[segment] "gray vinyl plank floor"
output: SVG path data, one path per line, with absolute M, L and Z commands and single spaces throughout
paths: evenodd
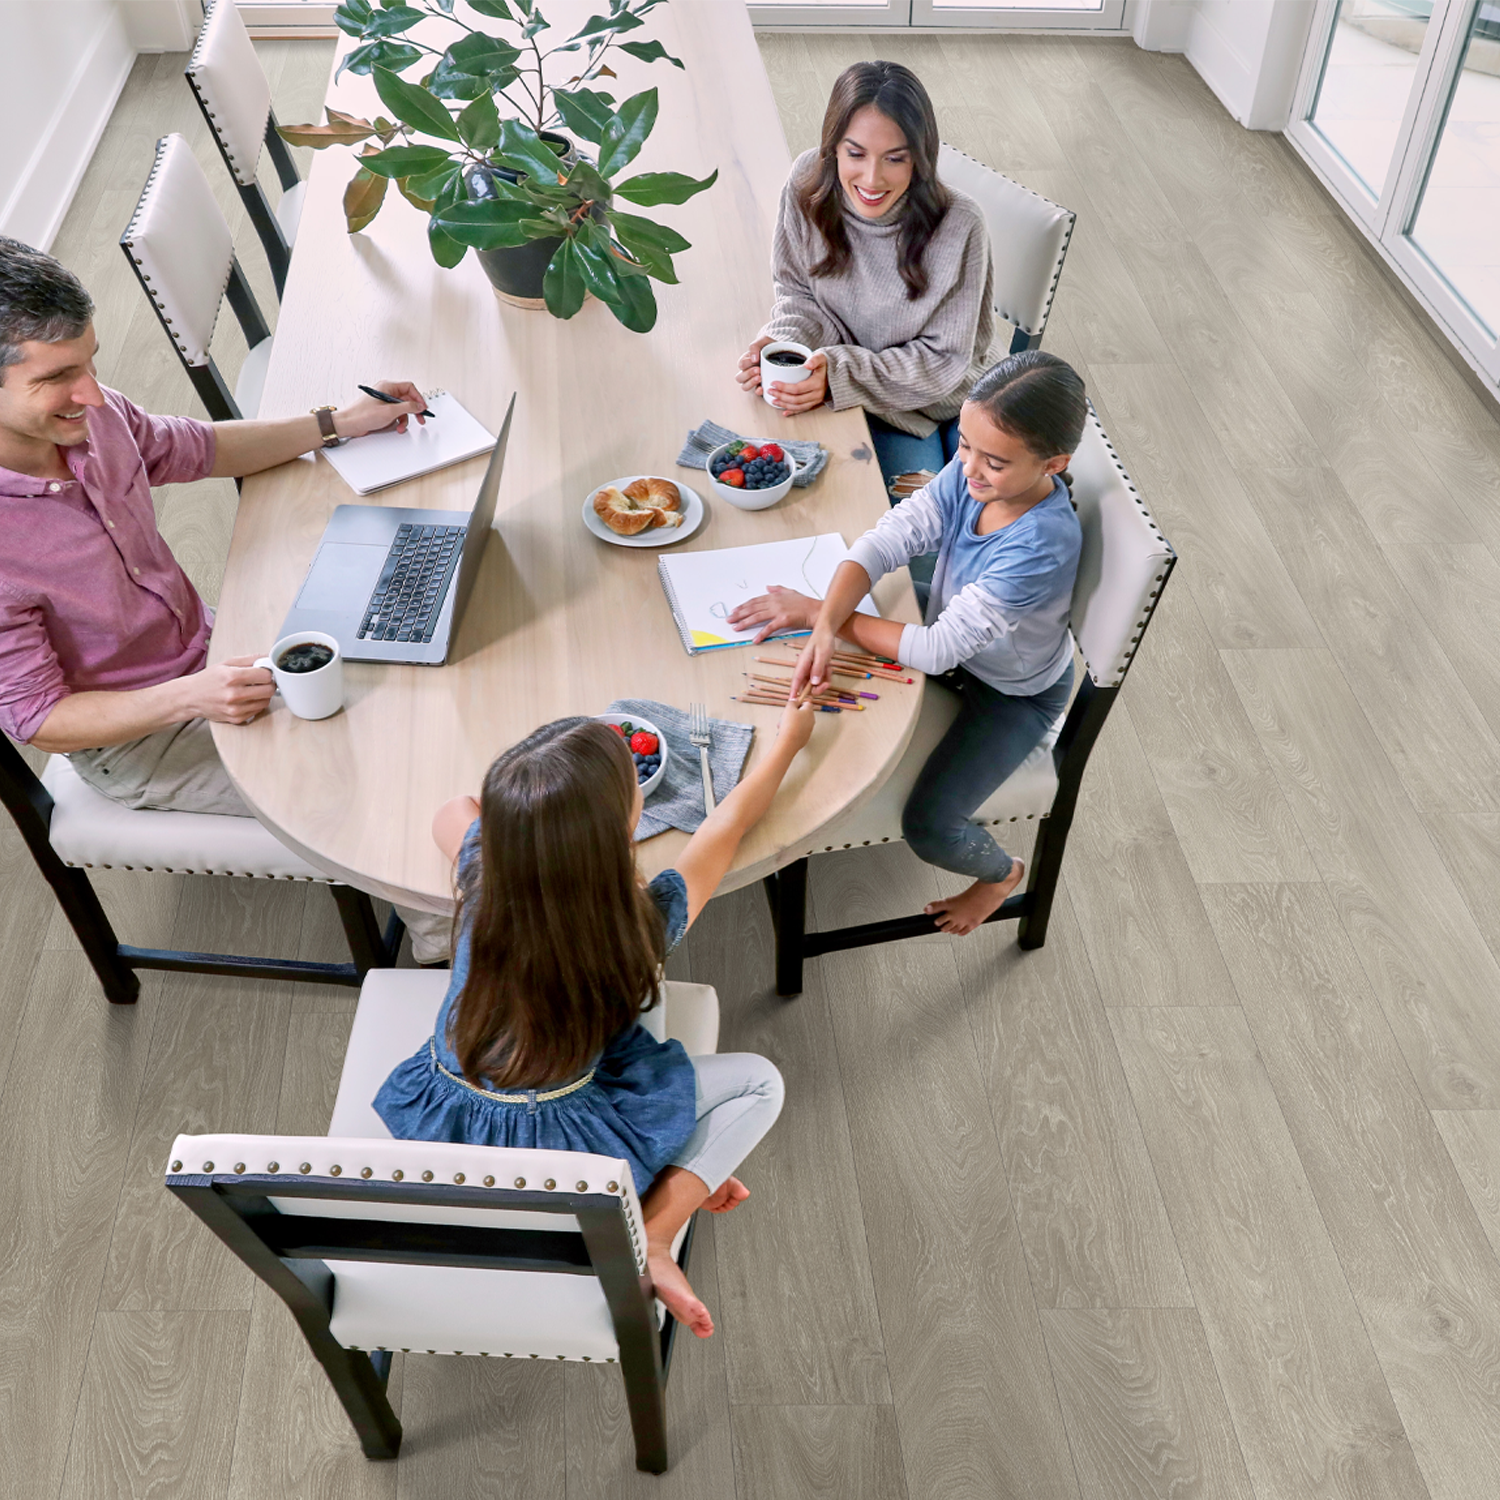
M 792 151 L 815 144 L 829 83 L 849 61 L 877 54 L 910 63 L 930 84 L 946 139 L 1079 212 L 1046 344 L 1078 365 L 1125 462 L 1183 559 L 1086 779 L 1046 949 L 1023 954 L 1004 930 L 843 954 L 813 962 L 799 1002 L 773 996 L 769 921 L 756 889 L 713 902 L 670 970 L 720 989 L 724 1048 L 771 1056 L 789 1083 L 783 1119 L 745 1168 L 751 1201 L 700 1232 L 693 1276 L 720 1323 L 712 1341 L 681 1340 L 668 1399 L 674 1467 L 660 1480 L 635 1473 L 622 1390 L 612 1369 L 400 1356 L 390 1386 L 407 1438 L 397 1464 L 369 1464 L 287 1313 L 161 1190 L 167 1142 L 182 1128 L 314 1132 L 326 1128 L 355 998 L 332 989 L 147 974 L 137 1007 L 109 1008 L 14 830 L 0 827 L 0 1399 L 0 1492 L 26 1500 L 105 1496 L 200 1500 L 686 1497 L 690 1500 L 1188 1500 L 1481 1500 L 1500 1471 L 1500 691 L 1500 422 L 1283 140 L 1237 127 L 1184 60 L 1101 39 L 763 34 L 760 40 Z M 181 130 L 205 164 L 266 314 L 277 308 L 263 256 L 181 78 L 182 56 L 139 58 L 54 248 L 96 296 L 103 378 L 156 411 L 200 409 L 116 245 L 161 134 Z M 340 928 L 321 890 L 119 872 L 96 882 L 127 941 L 338 957 Z M 831 855 L 813 868 L 813 912 L 824 925 L 899 914 L 958 884 L 895 847 Z M 162 528 L 205 596 L 216 597 L 237 495 L 221 480 L 157 492 Z M 315 117 L 332 55 L 327 43 L 260 43 L 282 121 Z M 244 346 L 226 315 L 214 349 L 232 383 Z

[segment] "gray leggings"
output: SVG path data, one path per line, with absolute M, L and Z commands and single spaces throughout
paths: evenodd
M 773 1063 L 757 1054 L 734 1053 L 693 1056 L 691 1060 L 697 1077 L 697 1125 L 672 1164 L 696 1174 L 713 1192 L 727 1179 L 774 1124 L 783 1104 L 784 1087 L 781 1075 Z

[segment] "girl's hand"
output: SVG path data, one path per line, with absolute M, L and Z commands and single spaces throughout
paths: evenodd
M 826 685 L 831 679 L 830 667 L 835 645 L 835 636 L 831 630 L 815 627 L 799 657 L 789 692 L 793 699 L 805 688 L 816 688 Z
M 785 745 L 794 754 L 800 751 L 808 742 L 813 731 L 816 714 L 813 706 L 791 702 L 783 712 L 778 724 L 776 743 L 778 747 Z
M 760 371 L 760 355 L 765 346 L 774 341 L 768 336 L 762 336 L 754 341 L 744 355 L 740 358 L 737 376 L 737 381 L 744 390 L 753 395 L 761 391 Z
M 779 586 L 771 585 L 765 595 L 759 596 L 737 607 L 727 617 L 727 622 L 734 628 L 741 631 L 760 627 L 753 641 L 758 644 L 774 631 L 811 629 L 817 620 L 822 601 Z
M 786 415 L 794 415 L 814 409 L 824 404 L 828 394 L 827 355 L 816 350 L 806 363 L 807 377 L 795 385 L 773 380 L 769 390 L 771 403 Z

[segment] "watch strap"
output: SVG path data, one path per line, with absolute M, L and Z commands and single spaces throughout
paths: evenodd
M 337 434 L 334 421 L 334 408 L 331 404 L 312 409 L 317 421 L 322 438 L 322 447 L 328 448 L 340 445 L 341 440 Z

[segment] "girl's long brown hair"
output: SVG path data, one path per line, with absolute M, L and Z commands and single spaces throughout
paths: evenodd
M 922 261 L 926 245 L 947 211 L 951 198 L 938 177 L 939 134 L 934 109 L 924 86 L 912 71 L 896 63 L 877 61 L 852 64 L 835 81 L 825 113 L 818 159 L 794 190 L 800 212 L 819 230 L 826 248 L 823 258 L 810 269 L 813 276 L 839 275 L 850 264 L 851 250 L 844 214 L 844 191 L 838 177 L 837 151 L 857 110 L 871 104 L 901 129 L 912 158 L 913 176 L 903 199 L 907 206 L 898 237 L 898 268 L 912 301 L 927 291 L 928 276 Z
M 449 1040 L 467 1080 L 501 1089 L 538 1087 L 570 1080 L 586 1069 L 608 1042 L 658 999 L 658 975 L 666 952 L 662 916 L 636 876 L 630 821 L 636 783 L 633 761 L 621 737 L 603 721 L 573 717 L 544 726 L 496 759 L 485 777 L 481 796 L 480 859 L 471 862 L 460 885 L 460 912 L 470 931 L 470 969 L 450 1021 Z

